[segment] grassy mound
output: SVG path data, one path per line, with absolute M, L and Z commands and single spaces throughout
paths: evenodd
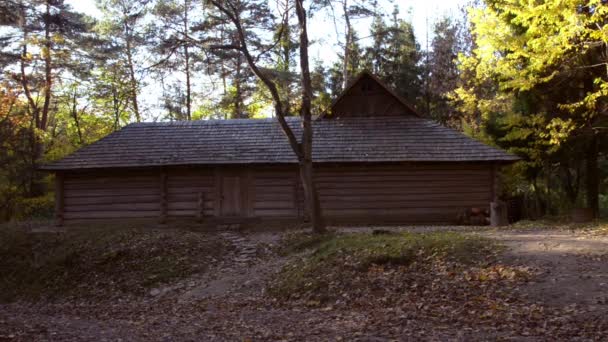
M 210 263 L 221 256 L 226 247 L 217 239 L 213 239 L 201 233 L 173 230 L 162 230 L 116 227 L 97 227 L 62 233 L 26 233 L 21 229 L 3 225 L 0 229 L 0 301 L 27 300 L 42 297 L 62 297 L 71 296 L 91 298 L 104 298 L 129 294 L 141 295 L 152 287 L 204 271 Z
M 480 237 L 449 232 L 434 233 L 407 233 L 374 235 L 365 233 L 320 236 L 305 235 L 289 238 L 285 243 L 285 250 L 300 251 L 304 245 L 313 251 L 289 263 L 278 275 L 271 286 L 270 293 L 280 300 L 305 303 L 309 305 L 378 305 L 378 301 L 394 304 L 409 302 L 420 302 L 420 298 L 458 305 L 466 302 L 472 287 L 483 288 L 491 287 L 492 280 L 517 279 L 526 277 L 523 272 L 496 264 L 496 257 L 501 248 L 491 241 Z

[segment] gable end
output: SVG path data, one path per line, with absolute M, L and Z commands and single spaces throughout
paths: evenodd
M 364 72 L 359 75 L 333 103 L 331 109 L 331 115 L 325 118 L 351 117 L 402 116 L 419 116 L 415 109 L 380 80 L 375 76 L 368 72 Z

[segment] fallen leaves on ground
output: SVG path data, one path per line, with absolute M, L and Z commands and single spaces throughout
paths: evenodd
M 526 265 L 501 263 L 497 257 L 501 249 L 487 248 L 475 251 L 477 262 L 467 262 L 443 257 L 441 253 L 421 253 L 409 261 L 400 263 L 366 263 L 346 253 L 323 272 L 318 271 L 308 280 L 313 283 L 321 281 L 324 290 L 308 291 L 303 287 L 291 296 L 278 297 L 261 288 L 256 291 L 238 291 L 238 285 L 227 295 L 192 301 L 182 301 L 180 289 L 159 296 L 141 295 L 81 298 L 66 298 L 62 300 L 12 303 L 0 305 L 0 341 L 74 341 L 97 340 L 162 341 L 170 340 L 241 341 L 268 341 L 387 340 L 489 340 L 517 338 L 536 340 L 552 339 L 563 340 L 599 340 L 608 336 L 608 322 L 604 311 L 584 306 L 553 307 L 528 299 L 522 290 L 529 282 L 537 281 L 537 270 Z M 292 267 L 297 267 L 310 253 L 292 255 Z M 257 262 L 270 264 L 278 256 L 270 253 Z M 206 272 L 216 272 L 224 265 L 210 263 Z M 205 235 L 205 239 L 222 242 L 219 236 Z M 235 272 L 243 272 L 247 266 L 233 266 Z M 270 278 L 266 280 L 271 288 L 277 284 Z M 151 253 L 141 255 L 144 260 L 155 255 Z M 154 244 L 165 246 L 159 238 Z

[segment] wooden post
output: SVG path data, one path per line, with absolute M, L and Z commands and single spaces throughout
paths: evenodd
M 164 224 L 167 220 L 168 203 L 167 188 L 167 173 L 165 168 L 161 168 L 160 175 L 160 208 L 159 223 Z
M 302 196 L 302 192 L 300 180 L 298 171 L 297 171 L 294 176 L 294 202 L 296 213 L 296 217 L 299 219 L 304 219 L 305 216 L 303 206 L 304 208 L 304 202 Z
M 205 199 L 204 192 L 199 192 L 198 194 L 197 213 L 197 220 L 198 222 L 202 222 L 204 218 L 204 213 Z
M 215 167 L 214 170 L 214 181 L 215 185 L 214 187 L 215 191 L 214 202 L 214 214 L 217 218 L 221 215 L 222 193 L 221 175 L 221 171 L 219 167 Z
M 63 226 L 64 222 L 64 174 L 58 171 L 55 175 L 55 223 L 57 227 Z

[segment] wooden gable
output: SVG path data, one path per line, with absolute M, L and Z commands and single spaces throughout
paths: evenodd
M 402 98 L 384 84 L 376 77 L 368 72 L 364 72 L 359 75 L 333 103 L 331 109 L 331 114 L 324 118 L 351 117 L 401 116 L 419 116 L 415 109 Z

